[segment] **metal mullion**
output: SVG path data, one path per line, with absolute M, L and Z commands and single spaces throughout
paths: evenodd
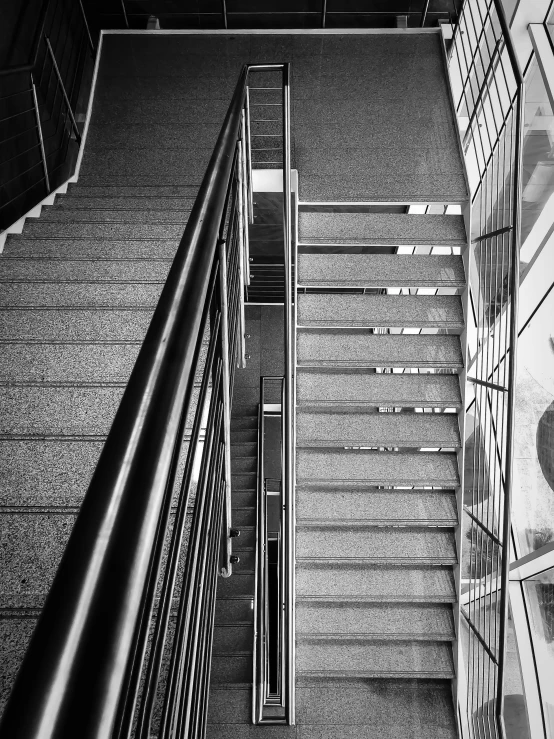
M 206 561 L 211 543 L 210 536 L 214 505 L 214 494 L 213 487 L 217 466 L 224 454 L 219 436 L 223 419 L 223 406 L 218 386 L 214 391 L 217 398 L 217 407 L 214 437 L 204 494 L 208 497 L 207 506 L 202 524 L 202 547 L 200 557 L 200 565 L 197 571 L 199 575 L 196 586 L 197 591 L 194 597 L 192 609 L 191 628 L 188 634 L 186 654 L 188 658 L 184 674 L 183 694 L 179 703 L 176 721 L 176 736 L 189 737 L 189 729 L 194 708 L 192 699 L 196 689 L 196 676 L 199 663 L 198 658 L 201 647 L 199 643 L 199 635 L 201 631 L 201 618 L 206 596 Z
M 177 692 L 179 686 L 183 666 L 187 656 L 184 651 L 190 625 L 192 605 L 192 591 L 196 581 L 196 574 L 198 567 L 199 546 L 201 534 L 202 518 L 204 514 L 206 499 L 205 493 L 206 469 L 211 452 L 217 402 L 212 388 L 205 437 L 201 454 L 200 476 L 197 485 L 196 500 L 189 540 L 185 570 L 183 579 L 174 639 L 170 659 L 165 696 L 160 720 L 159 737 L 165 739 L 171 739 L 174 715 L 178 701 Z M 215 380 L 211 387 L 217 387 L 221 372 L 221 359 L 216 364 Z
M 219 333 L 219 314 L 217 314 L 211 333 L 197 405 L 181 487 L 175 514 L 175 520 L 167 557 L 167 563 L 161 590 L 155 629 L 153 634 L 148 667 L 146 671 L 141 702 L 137 718 L 136 733 L 137 739 L 148 739 L 159 676 L 170 616 L 178 564 L 181 550 L 190 492 L 195 457 L 197 452 L 205 406 L 208 399 L 209 384 Z M 196 362 L 197 368 L 200 357 L 200 350 L 209 315 L 217 274 L 217 267 L 213 273 L 206 303 L 205 311 L 199 334 L 198 355 Z
M 480 41 L 476 47 L 476 53 L 479 53 L 480 61 L 483 67 L 483 79 L 482 83 L 478 85 L 479 89 L 477 97 L 478 104 L 475 110 L 476 111 L 481 100 L 481 108 L 484 120 L 486 120 L 486 116 L 484 107 L 485 103 L 485 97 L 484 92 L 487 91 L 490 100 L 490 80 L 495 78 L 495 71 L 493 63 L 494 57 L 494 52 L 491 56 L 487 43 L 484 22 L 483 25 L 483 33 L 481 34 L 487 44 L 487 52 L 490 57 L 488 64 L 484 65 L 482 55 Z M 474 29 L 476 35 L 474 20 L 472 14 L 471 18 Z M 496 121 L 493 113 L 493 119 L 496 129 Z M 468 128 L 471 129 L 471 118 Z M 475 112 L 476 120 L 478 119 L 478 114 Z M 498 51 L 498 57 L 500 58 L 500 52 Z M 479 2 L 476 6 L 479 7 Z M 498 131 L 495 132 L 498 136 Z M 497 51 L 495 47 L 495 52 Z M 487 132 L 488 134 L 488 125 Z
M 506 45 L 503 37 L 497 38 L 494 30 L 494 26 L 492 14 L 489 11 L 488 15 L 490 19 L 490 26 L 492 30 L 495 41 L 495 48 L 491 55 L 486 33 L 484 37 L 487 45 L 487 50 L 490 57 L 489 67 L 495 66 L 492 72 L 492 81 L 495 85 L 499 100 L 499 105 L 502 117 L 504 114 L 497 80 L 496 69 L 499 64 L 502 67 L 501 57 Z M 484 29 L 484 23 L 479 5 L 477 2 L 477 7 L 479 14 L 479 16 Z M 493 66 L 494 55 L 497 51 L 498 55 L 498 64 Z M 506 89 L 509 99 L 509 88 L 506 80 Z M 503 42 L 503 47 L 500 46 L 501 38 Z

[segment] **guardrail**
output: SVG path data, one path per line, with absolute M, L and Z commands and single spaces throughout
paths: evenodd
M 52 586 L 11 693 L 0 726 L 0 735 L 14 739 L 147 737 L 202 737 L 205 731 L 217 574 L 231 575 L 233 563 L 230 494 L 231 481 L 229 424 L 235 368 L 244 364 L 245 233 L 248 227 L 244 113 L 248 76 L 251 70 L 284 69 L 284 65 L 244 66 L 220 134 L 165 285 Z
M 468 277 L 470 313 L 467 317 L 467 365 L 464 506 L 462 554 L 467 547 L 462 573 L 461 632 L 467 689 L 464 705 L 459 705 L 471 737 L 504 737 L 503 714 L 507 634 L 514 416 L 519 274 L 521 171 L 523 113 L 523 81 L 500 0 L 465 0 L 448 55 L 450 75 L 471 190 L 471 245 L 466 263 Z
M 72 174 L 81 141 L 81 132 L 75 115 L 85 67 L 88 59 L 94 59 L 95 50 L 81 1 L 46 0 L 39 17 L 29 63 L 0 69 L 1 92 L 0 103 L 0 230 L 6 229 L 65 181 Z

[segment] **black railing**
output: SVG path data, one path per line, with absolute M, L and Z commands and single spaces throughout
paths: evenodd
M 253 718 L 255 723 L 274 724 L 287 722 L 287 703 L 288 659 L 286 649 L 289 625 L 286 617 L 287 595 L 286 589 L 288 561 L 290 549 L 283 513 L 287 505 L 283 483 L 284 424 L 282 412 L 284 397 L 284 376 L 262 376 L 260 380 L 260 392 L 258 418 L 257 542 L 256 551 L 255 663 Z
M 249 67 L 243 68 L 217 143 L 171 269 L 51 589 L 11 693 L 0 726 L 0 736 L 12 739 L 150 737 L 202 737 L 205 731 L 217 574 L 231 575 L 233 558 L 231 550 L 229 418 L 235 367 L 243 364 L 244 234 L 247 224 L 243 113 Z
M 461 630 L 467 694 L 459 706 L 471 738 L 504 737 L 503 712 L 507 633 L 515 382 L 519 272 L 522 129 L 523 125 L 523 81 L 500 0 L 465 0 L 450 50 L 450 72 L 471 190 L 471 243 L 466 262 L 469 286 L 467 319 L 467 372 L 465 421 L 463 535 L 464 569 L 462 573 Z
M 94 48 L 81 2 L 71 2 L 67 0 L 45 0 L 39 20 L 28 64 L 0 69 L 1 96 L 0 106 L 0 230 L 6 229 L 68 179 L 73 173 L 81 139 L 81 131 L 75 117 L 83 80 L 90 77 Z

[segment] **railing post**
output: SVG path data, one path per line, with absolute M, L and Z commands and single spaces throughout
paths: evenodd
M 287 547 L 286 599 L 287 640 L 286 649 L 288 688 L 288 694 L 286 698 L 287 714 L 287 723 L 292 726 L 295 722 L 295 699 L 294 676 L 295 647 L 294 638 L 295 609 L 294 605 L 295 595 L 294 575 L 295 563 L 294 462 L 294 407 L 293 402 L 295 377 L 294 350 L 293 277 L 292 252 L 291 195 L 290 111 L 290 64 L 283 64 L 283 212 L 284 238 L 285 289 L 284 302 L 285 326 L 285 387 L 284 396 L 285 402 L 282 411 L 284 434 L 284 460 L 283 481 L 286 543 Z
M 223 421 L 224 455 L 224 468 L 225 494 L 223 516 L 223 532 L 224 542 L 220 572 L 222 576 L 229 577 L 232 573 L 232 566 L 230 560 L 232 549 L 230 534 L 231 524 L 231 460 L 230 437 L 230 418 L 231 414 L 230 401 L 229 335 L 228 297 L 227 290 L 227 253 L 225 240 L 220 239 L 219 244 L 220 284 L 221 314 L 221 332 L 223 400 Z
M 226 0 L 221 0 L 223 26 L 224 30 L 228 28 L 228 24 L 227 11 Z
M 323 0 L 322 6 L 321 19 L 321 26 L 322 28 L 326 28 L 326 20 L 327 4 L 327 0 Z
M 239 283 L 238 287 L 239 293 L 238 299 L 239 319 L 240 343 L 240 367 L 246 368 L 245 347 L 245 317 L 244 298 L 246 282 L 246 269 L 247 259 L 245 249 L 244 220 L 244 198 L 243 175 L 243 168 L 242 164 L 244 153 L 244 149 L 242 140 L 238 141 L 239 152 L 237 165 L 238 181 L 238 212 L 239 258 L 238 262 L 239 268 Z
M 89 43 L 93 58 L 96 54 L 96 50 L 92 38 L 89 25 L 87 19 L 82 0 L 79 0 L 79 4 Z
M 51 191 L 46 157 L 45 151 L 44 141 L 37 96 L 36 89 L 32 73 L 30 76 L 35 114 L 36 118 L 39 141 L 46 188 L 48 195 Z
M 246 119 L 246 109 L 243 109 L 242 116 L 242 163 L 243 199 L 243 221 L 242 225 L 245 243 L 245 271 L 246 285 L 250 285 L 250 270 L 249 247 L 249 234 L 248 230 L 249 224 L 250 199 L 251 183 L 249 188 L 248 175 L 248 156 L 247 152 L 249 144 L 249 140 Z
M 124 0 L 120 0 L 123 15 L 126 27 L 128 29 L 130 28 L 127 14 Z
M 81 135 L 78 128 L 65 87 L 49 38 L 45 37 L 47 48 L 50 55 L 55 72 L 59 83 L 61 87 L 63 97 L 67 107 L 76 139 L 79 144 L 81 143 Z
M 251 126 L 249 89 L 247 86 L 246 95 L 245 115 L 246 123 L 246 156 L 246 163 L 248 175 L 248 181 L 249 185 L 248 190 L 248 212 L 249 222 L 253 224 L 253 187 L 252 164 L 251 141 Z
M 430 0 L 425 0 L 421 16 L 420 26 L 423 28 L 425 26 Z

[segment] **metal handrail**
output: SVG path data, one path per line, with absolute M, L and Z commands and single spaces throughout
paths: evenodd
M 133 716 L 133 681 L 144 658 L 148 633 L 145 624 L 153 608 L 160 538 L 171 498 L 176 451 L 179 447 L 183 421 L 192 404 L 195 358 L 198 354 L 204 311 L 222 239 L 221 225 L 226 213 L 250 69 L 276 69 L 284 65 L 244 65 L 216 145 L 163 290 L 50 591 L 14 685 L 0 725 L 0 735 L 16 739 L 30 739 L 79 736 L 85 739 L 111 737 L 114 726 L 120 726 L 121 713 Z M 209 474 L 216 481 L 218 465 L 223 465 L 223 451 L 214 451 Z M 199 649 L 209 658 L 206 642 L 192 642 L 191 650 Z M 213 606 L 214 592 L 207 592 L 202 609 Z M 179 714 L 178 725 L 189 724 L 189 717 Z M 201 665 L 203 685 L 209 667 Z M 233 347 L 240 327 L 234 322 Z M 207 628 L 198 612 L 195 622 Z M 222 506 L 230 505 L 227 494 Z M 212 639 L 209 629 L 204 638 Z
M 44 31 L 49 8 L 55 0 L 45 0 L 42 7 L 40 14 L 36 32 L 32 44 L 31 61 L 25 64 L 7 66 L 0 69 L 0 77 L 27 72 L 32 73 L 35 69 L 41 42 L 44 36 Z M 95 49 L 90 30 L 82 2 L 82 0 L 79 0 L 79 4 L 91 50 L 94 56 Z
M 253 722 L 257 724 L 281 724 L 288 722 L 287 687 L 289 679 L 289 671 L 283 647 L 287 640 L 289 628 L 286 618 L 286 592 L 283 586 L 287 578 L 287 561 L 289 557 L 289 547 L 282 519 L 280 529 L 282 533 L 279 543 L 278 579 L 279 583 L 279 625 L 277 634 L 271 634 L 269 627 L 268 556 L 267 499 L 267 484 L 269 480 L 278 484 L 283 509 L 285 498 L 283 484 L 283 462 L 281 458 L 281 479 L 265 478 L 265 422 L 266 390 L 270 384 L 278 383 L 282 402 L 285 377 L 281 376 L 261 376 L 260 381 L 260 389 L 258 414 L 257 513 L 256 562 L 255 623 L 255 640 Z M 270 665 L 269 646 L 270 637 L 278 640 L 278 671 L 280 687 L 277 693 L 270 693 L 269 669 Z M 264 709 L 267 705 L 273 709 L 278 705 L 283 709 L 281 717 L 276 716 L 274 709 L 270 716 L 264 716 Z M 279 404 L 281 421 L 281 450 L 285 437 L 285 428 L 282 403 Z M 277 411 L 271 410 L 272 416 Z

